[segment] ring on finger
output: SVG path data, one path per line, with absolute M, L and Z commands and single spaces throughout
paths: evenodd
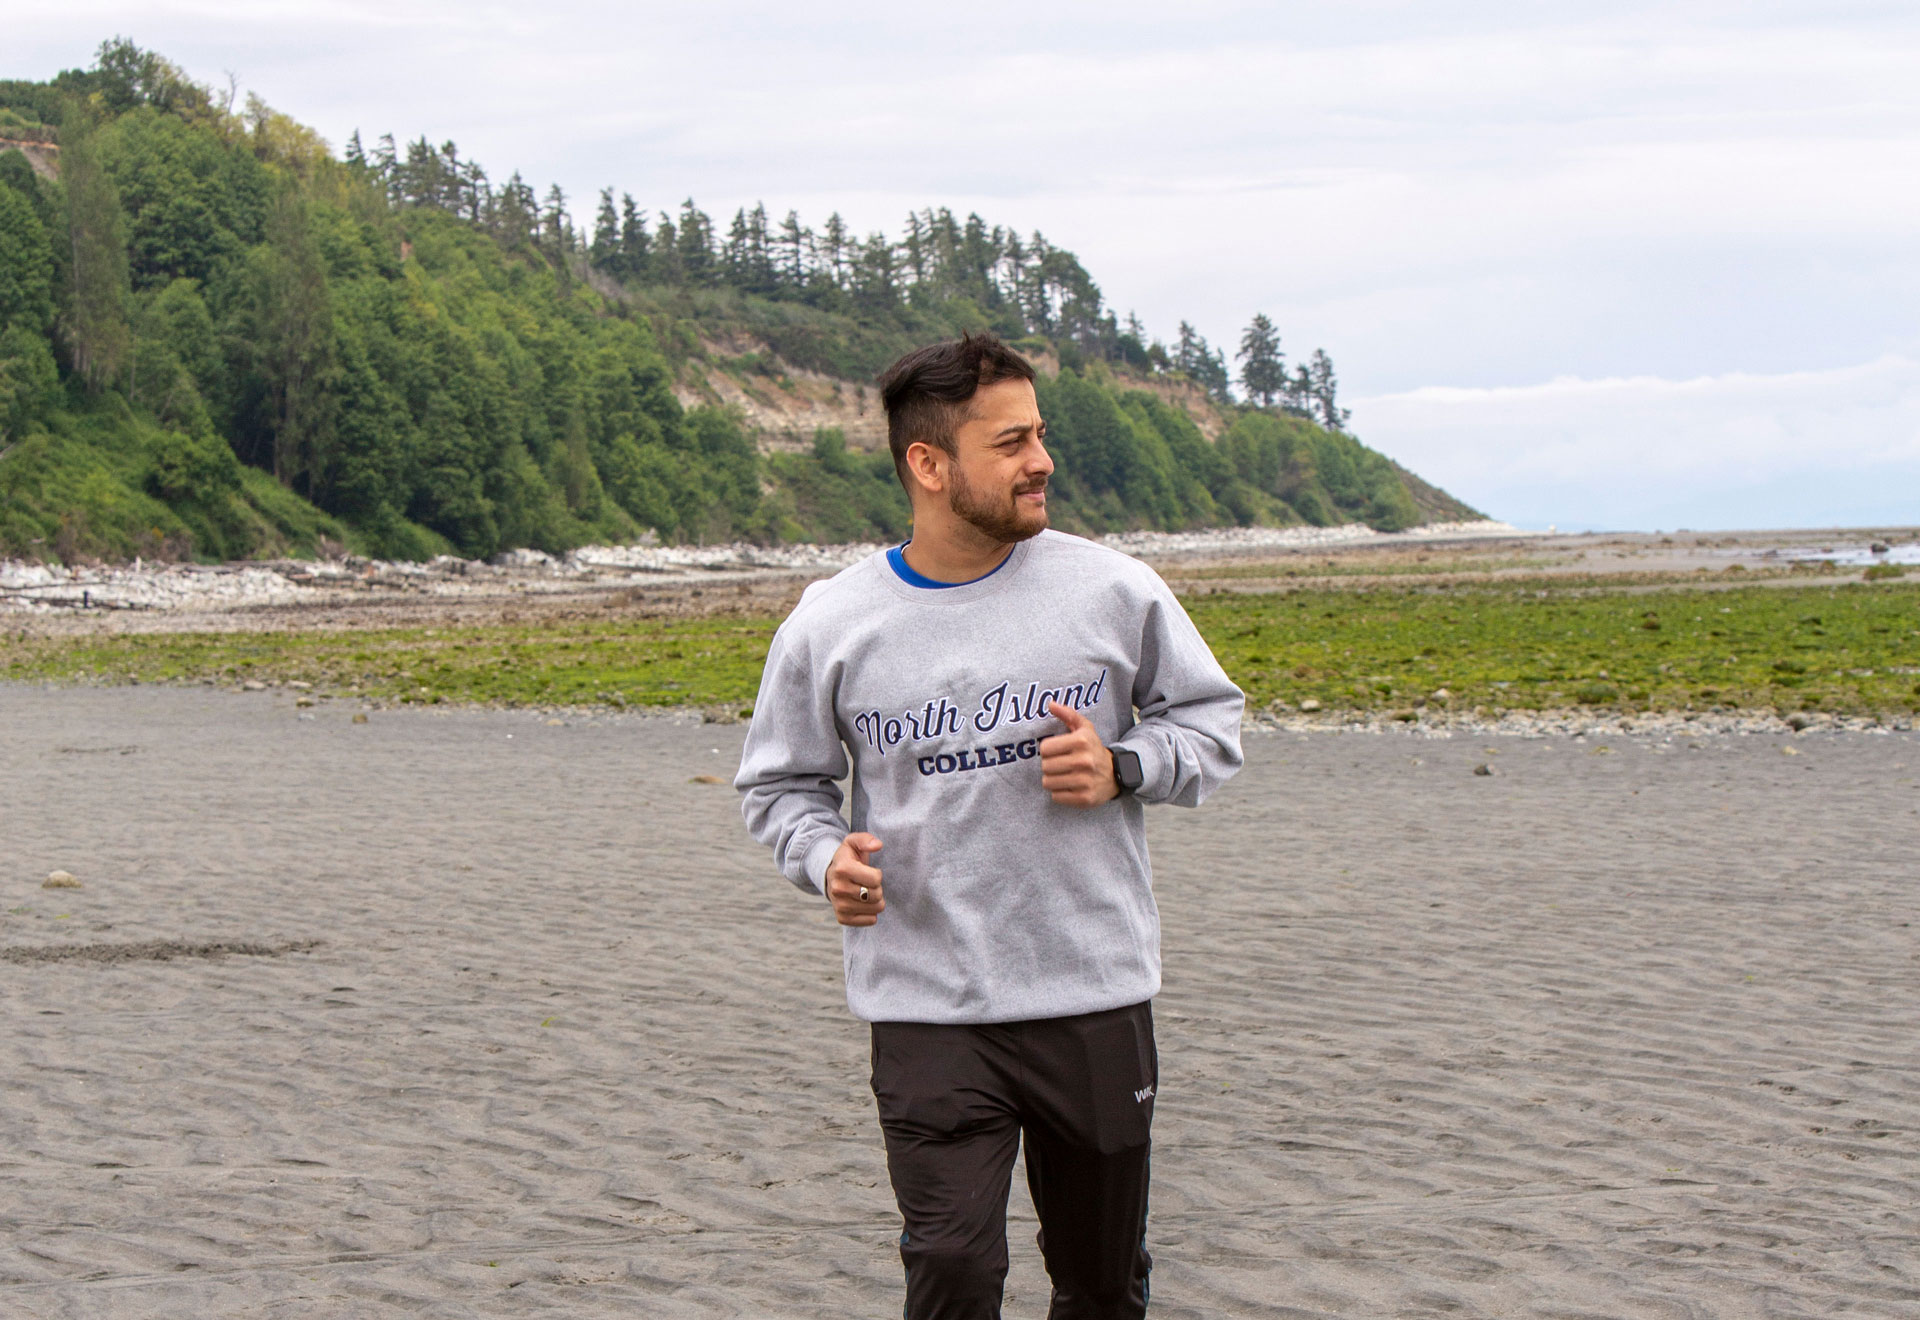
M 869 901 L 869 891 L 868 887 L 862 886 L 859 891 L 858 897 L 860 902 L 865 903 Z

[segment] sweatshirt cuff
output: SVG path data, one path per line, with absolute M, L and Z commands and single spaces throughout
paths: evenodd
M 1132 739 L 1122 737 L 1113 744 L 1135 753 L 1139 760 L 1142 774 L 1142 785 L 1133 794 L 1142 801 L 1153 802 L 1164 801 L 1170 794 L 1173 767 L 1164 748 L 1158 739 L 1144 737 Z
M 803 863 L 803 869 L 814 890 L 824 896 L 827 869 L 843 840 L 828 834 L 819 839 L 807 850 Z

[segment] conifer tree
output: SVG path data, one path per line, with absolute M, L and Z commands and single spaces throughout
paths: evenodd
M 813 234 L 802 226 L 796 211 L 790 210 L 781 225 L 779 238 L 781 283 L 790 290 L 797 292 L 806 287 L 813 245 Z
M 680 286 L 686 284 L 686 275 L 682 262 L 678 231 L 670 214 L 663 211 L 653 241 L 653 273 L 656 280 L 667 285 Z
M 1323 349 L 1316 349 L 1305 372 L 1309 396 L 1318 419 L 1326 429 L 1344 431 L 1351 416 L 1351 410 L 1339 407 L 1337 400 L 1337 384 L 1331 359 Z
M 834 288 L 845 289 L 848 284 L 848 271 L 852 242 L 847 226 L 837 210 L 828 217 L 822 234 L 821 249 L 824 270 Z
M 1241 381 L 1250 399 L 1261 406 L 1270 406 L 1286 389 L 1286 375 L 1278 334 L 1270 319 L 1263 313 L 1257 313 L 1243 334 L 1238 357 L 1241 362 Z
M 688 285 L 707 286 L 715 284 L 718 272 L 714 249 L 712 221 L 689 197 L 683 202 L 678 229 L 677 243 L 682 277 Z
M 639 212 L 631 194 L 623 194 L 621 206 L 620 241 L 624 278 L 634 281 L 647 281 L 654 277 L 651 258 L 650 243 L 644 215 Z
M 620 238 L 620 218 L 614 206 L 612 187 L 606 187 L 601 190 L 589 255 L 590 265 L 619 280 L 629 277 L 625 268 L 624 251 Z

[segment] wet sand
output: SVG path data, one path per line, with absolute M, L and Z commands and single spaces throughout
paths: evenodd
M 508 712 L 296 710 L 289 694 L 0 686 L 0 1316 L 896 1316 L 897 1231 L 866 1080 L 865 1030 L 844 1011 L 835 927 L 742 834 L 729 776 L 743 729 L 637 716 L 572 721 Z M 1200 812 L 1156 811 L 1150 825 L 1167 936 L 1152 1246 L 1156 1316 L 1732 1317 L 1920 1315 L 1919 736 L 1807 732 L 1794 736 L 1426 739 L 1412 734 L 1252 734 L 1247 772 Z M 1010 1317 L 1045 1313 L 1030 1211 L 1017 1193 Z M 85 887 L 42 889 L 56 867 Z

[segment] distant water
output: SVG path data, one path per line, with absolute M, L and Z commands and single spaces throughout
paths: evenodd
M 1767 549 L 1759 552 L 1763 557 L 1794 561 L 1824 561 L 1846 566 L 1866 566 L 1879 563 L 1893 563 L 1905 565 L 1920 565 L 1920 541 L 1901 544 L 1873 543 L 1844 544 L 1836 542 L 1830 545 L 1818 547 L 1796 546 Z M 1743 556 L 1755 553 L 1754 549 L 1746 548 L 1740 552 Z M 1888 545 L 1884 551 L 1875 551 L 1874 544 Z

